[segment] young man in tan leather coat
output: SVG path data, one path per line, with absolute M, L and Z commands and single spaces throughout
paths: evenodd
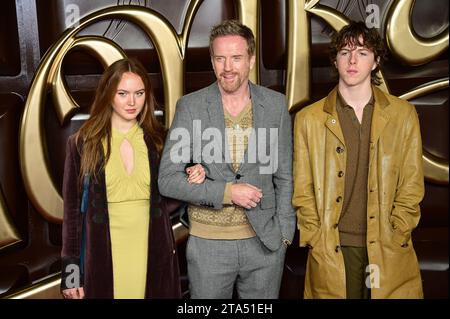
M 411 240 L 411 232 L 417 226 L 420 216 L 419 204 L 424 196 L 424 181 L 422 163 L 422 145 L 418 117 L 414 106 L 407 102 L 382 91 L 372 84 L 380 84 L 376 74 L 384 54 L 381 39 L 376 30 L 367 28 L 362 22 L 352 22 L 333 37 L 331 48 L 332 61 L 339 74 L 339 83 L 325 98 L 303 109 L 296 115 L 294 131 L 294 185 L 293 204 L 297 211 L 300 245 L 310 247 L 307 264 L 304 298 L 423 298 L 423 293 L 418 262 Z

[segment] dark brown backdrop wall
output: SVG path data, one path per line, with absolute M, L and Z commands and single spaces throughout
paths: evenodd
M 49 277 L 56 278 L 60 270 L 61 224 L 44 215 L 31 199 L 22 175 L 23 159 L 19 150 L 30 146 L 20 144 L 20 133 L 23 128 L 22 120 L 31 83 L 46 51 L 61 38 L 74 14 L 83 17 L 100 9 L 131 4 L 153 9 L 167 19 L 177 33 L 181 33 L 189 1 L 146 0 L 96 0 L 0 0 L 0 297 L 9 296 Z M 413 3 L 410 26 L 415 37 L 426 42 L 446 34 L 446 46 L 435 56 L 424 63 L 410 63 L 392 53 L 383 69 L 384 77 L 391 93 L 399 96 L 433 81 L 441 83 L 436 90 L 409 99 L 417 108 L 420 118 L 424 149 L 439 171 L 439 178 L 427 178 L 425 199 L 422 204 L 423 215 L 419 227 L 413 235 L 422 273 L 426 298 L 448 298 L 448 228 L 449 224 L 448 193 L 448 141 L 449 137 L 448 112 L 448 0 L 418 0 Z M 62 72 L 70 94 L 81 107 L 61 125 L 49 89 L 45 101 L 42 120 L 43 136 L 47 148 L 45 153 L 52 181 L 60 194 L 62 181 L 65 144 L 68 136 L 79 128 L 91 102 L 96 84 L 103 69 L 102 63 L 92 54 L 80 49 L 74 49 L 63 59 Z M 288 19 L 293 1 L 265 0 L 259 2 L 259 83 L 285 93 L 287 85 L 288 38 L 292 31 Z M 238 1 L 224 0 L 207 0 L 202 2 L 194 17 L 187 44 L 184 73 L 184 93 L 188 93 L 214 82 L 208 51 L 208 33 L 211 27 L 222 19 L 239 17 Z M 79 35 L 96 35 L 112 40 L 122 48 L 126 55 L 136 57 L 144 63 L 156 88 L 157 99 L 162 108 L 166 105 L 161 64 L 152 41 L 138 26 L 124 19 L 98 21 L 82 31 Z M 308 101 L 302 101 L 297 108 L 324 97 L 336 83 L 328 58 L 329 35 L 332 29 L 327 22 L 308 12 L 311 82 Z M 380 34 L 386 39 L 387 21 L 394 4 L 409 1 L 379 0 L 325 0 L 317 4 L 334 10 L 351 19 L 378 22 Z M 306 251 L 292 246 L 288 251 L 281 293 L 281 298 L 301 298 L 305 268 Z M 186 268 L 183 254 L 185 230 L 178 233 L 184 289 L 187 294 Z M 374 4 L 379 10 L 379 15 L 373 17 L 374 11 L 365 12 Z M 178 216 L 173 216 L 174 225 L 178 224 Z

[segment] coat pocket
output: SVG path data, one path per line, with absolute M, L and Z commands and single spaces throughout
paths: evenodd
M 401 252 L 405 252 L 409 251 L 412 246 L 411 238 L 411 234 L 409 233 L 403 234 L 395 225 L 391 217 L 388 221 L 389 225 L 389 229 L 391 245 L 397 250 Z

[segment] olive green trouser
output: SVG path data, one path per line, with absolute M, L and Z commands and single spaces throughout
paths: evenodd
M 345 269 L 346 277 L 346 289 L 347 299 L 370 299 L 370 289 L 366 285 L 366 279 L 370 274 L 366 272 L 366 268 L 368 264 L 367 248 L 363 247 L 341 246 L 342 251 L 344 258 Z

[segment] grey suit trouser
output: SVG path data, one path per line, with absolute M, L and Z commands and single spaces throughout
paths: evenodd
M 274 252 L 267 249 L 258 237 L 238 240 L 214 240 L 201 238 L 190 235 L 188 241 L 186 251 L 190 293 L 192 299 L 232 299 L 233 289 L 235 285 L 239 298 L 246 299 L 274 299 L 278 298 L 283 270 L 286 249 L 284 245 Z

